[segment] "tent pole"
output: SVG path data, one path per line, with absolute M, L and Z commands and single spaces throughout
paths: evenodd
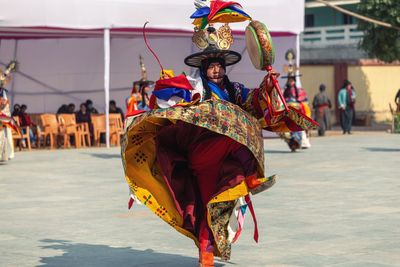
M 299 77 L 300 73 L 299 69 L 300 67 L 300 34 L 297 34 L 296 37 L 296 64 L 297 68 L 296 72 L 296 76 L 299 76 L 296 79 L 296 86 L 300 88 L 302 87 L 300 76 Z
M 110 135 L 109 114 L 109 101 L 110 79 L 110 29 L 105 27 L 104 32 L 104 78 L 105 100 L 105 104 L 106 126 L 106 147 L 110 149 Z
M 11 85 L 10 96 L 10 106 L 13 106 L 15 101 L 15 91 L 16 75 L 17 77 L 16 73 L 14 73 Z M 13 60 L 15 60 L 17 59 L 18 45 L 18 39 L 15 39 L 14 50 L 13 56 Z

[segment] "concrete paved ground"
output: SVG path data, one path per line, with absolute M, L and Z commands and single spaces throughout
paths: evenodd
M 215 266 L 333 266 L 337 267 L 400 266 L 400 142 L 400 136 L 374 132 L 349 135 L 335 135 L 312 139 L 312 148 L 292 154 L 280 139 L 266 139 L 265 145 L 268 174 L 278 173 L 280 177 L 273 189 L 253 198 L 260 229 L 260 242 L 256 245 L 252 240 L 253 229 L 251 218 L 247 218 L 245 230 L 238 243 L 233 247 L 232 260 L 228 263 L 219 263 Z M 197 266 L 197 251 L 192 241 L 179 234 L 142 206 L 136 204 L 131 211 L 127 210 L 128 190 L 124 180 L 118 149 L 90 149 L 22 152 L 16 154 L 16 158 L 5 165 L 0 165 L 0 266 L 94 266 L 98 267 L 141 266 Z

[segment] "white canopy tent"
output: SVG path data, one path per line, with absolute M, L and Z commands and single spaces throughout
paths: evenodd
M 82 0 L 16 0 L 10 1 L 0 0 L 2 11 L 0 18 L 0 64 L 5 64 L 12 59 L 20 61 L 20 71 L 14 75 L 14 79 L 9 89 L 12 102 L 28 104 L 28 113 L 55 112 L 61 104 L 73 103 L 78 105 L 89 98 L 93 100 L 96 108 L 107 113 L 109 99 L 115 99 L 123 109 L 125 99 L 130 93 L 132 82 L 140 78 L 139 55 L 143 56 L 149 79 L 157 80 L 160 70 L 154 58 L 145 46 L 142 35 L 143 22 L 149 21 L 148 32 L 149 43 L 159 56 L 164 68 L 173 70 L 177 73 L 184 71 L 189 74 L 191 69 L 182 63 L 186 56 L 199 50 L 191 43 L 193 26 L 189 17 L 195 10 L 192 0 Z M 275 70 L 282 71 L 285 51 L 290 48 L 296 49 L 299 56 L 298 36 L 303 29 L 304 0 L 284 0 L 276 1 L 254 0 L 239 1 L 246 12 L 256 19 L 265 23 L 271 32 L 276 50 Z M 246 23 L 235 23 L 230 25 L 234 32 L 235 42 L 231 49 L 242 53 L 243 57 L 242 61 L 227 70 L 231 80 L 241 82 L 250 87 L 256 87 L 261 81 L 264 73 L 253 68 L 245 50 L 244 33 Z

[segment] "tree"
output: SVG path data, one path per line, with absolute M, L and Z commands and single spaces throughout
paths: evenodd
M 358 21 L 358 29 L 364 31 L 364 37 L 359 46 L 368 53 L 370 57 L 377 58 L 385 62 L 392 62 L 396 60 L 400 60 L 400 30 L 398 29 L 400 26 L 400 0 L 361 0 L 361 1 L 358 7 L 358 13 L 364 16 L 382 21 L 392 25 L 397 28 L 391 28 L 383 27 L 373 23 L 361 20 Z

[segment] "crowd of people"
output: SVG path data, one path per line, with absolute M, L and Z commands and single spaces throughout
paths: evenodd
M 84 102 L 80 104 L 78 110 L 75 109 L 75 104 L 72 103 L 68 104 L 64 104 L 59 107 L 56 114 L 75 114 L 76 123 L 88 123 L 91 139 L 93 139 L 93 127 L 91 123 L 91 114 L 99 114 L 98 110 L 94 107 L 93 102 L 90 98 Z M 29 136 L 31 145 L 35 147 L 40 140 L 38 140 L 38 135 L 37 131 L 40 126 L 34 123 L 27 111 L 28 108 L 26 104 L 14 104 L 12 113 L 11 114 L 14 119 L 18 121 L 18 125 L 19 125 L 22 133 L 26 135 L 26 129 L 29 129 Z M 111 100 L 109 103 L 109 113 L 117 113 L 121 115 L 121 120 L 124 121 L 125 116 L 123 110 L 117 106 L 115 100 Z M 22 138 L 21 142 L 23 147 L 26 147 L 26 140 Z M 29 126 L 28 128 L 25 126 Z
M 347 79 L 343 81 L 343 84 L 338 93 L 337 97 L 338 101 L 337 105 L 339 110 L 340 115 L 339 120 L 343 133 L 344 134 L 351 134 L 351 131 L 354 120 L 355 114 L 355 107 L 356 93 L 354 88 L 351 82 Z M 331 129 L 330 115 L 332 107 L 332 103 L 327 94 L 325 85 L 321 84 L 319 87 L 319 92 L 314 98 L 312 104 L 314 111 L 314 119 L 319 123 L 318 134 L 320 136 L 324 136 L 326 131 Z
M 61 105 L 57 111 L 57 114 L 75 114 L 76 116 L 76 121 L 77 123 L 86 122 L 90 122 L 90 114 L 99 114 L 98 110 L 94 107 L 93 102 L 91 99 L 87 99 L 86 102 L 81 103 L 78 110 L 76 110 L 76 107 L 74 103 L 66 104 Z M 125 116 L 123 110 L 119 107 L 116 105 L 116 101 L 114 100 L 110 100 L 109 103 L 109 113 L 117 113 L 121 115 L 121 119 L 124 120 Z

